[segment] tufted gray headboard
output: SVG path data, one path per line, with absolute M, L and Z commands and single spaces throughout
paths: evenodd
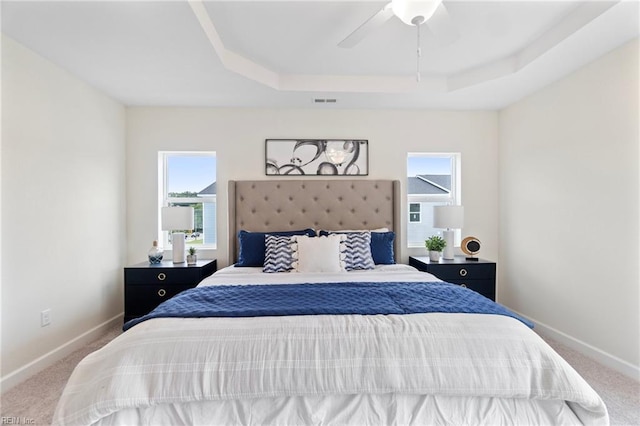
M 394 251 L 397 259 L 399 255 L 401 222 L 400 217 L 400 182 L 395 180 L 261 180 L 259 181 L 229 181 L 228 195 L 229 199 L 229 258 L 234 264 L 238 257 L 238 249 L 237 231 L 242 230 L 258 232 L 293 230 L 309 228 L 332 230 L 388 228 L 396 233 Z

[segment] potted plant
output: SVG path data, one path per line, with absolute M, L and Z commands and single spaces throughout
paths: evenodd
M 442 251 L 446 245 L 446 241 L 440 236 L 434 235 L 425 240 L 425 246 L 429 252 L 429 256 L 430 260 L 435 262 L 439 261 L 440 256 Z
M 197 252 L 195 247 L 191 246 L 190 246 L 188 250 L 187 260 L 187 264 L 190 265 L 195 265 L 197 261 Z

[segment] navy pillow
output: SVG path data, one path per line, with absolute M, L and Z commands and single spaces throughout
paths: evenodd
M 371 232 L 371 252 L 375 264 L 395 264 L 393 243 L 395 238 L 395 233 L 390 231 L 391 232 Z
M 316 234 L 314 229 L 303 229 L 305 230 L 270 232 L 250 232 L 243 230 L 238 231 L 238 239 L 240 247 L 238 261 L 234 266 L 239 267 L 263 267 L 265 259 L 265 237 L 267 234 L 279 236 L 307 235 L 313 238 Z
M 391 231 L 387 232 L 371 232 L 371 253 L 375 264 L 395 264 L 393 243 L 395 238 L 395 233 Z M 321 230 L 319 234 L 321 236 L 328 235 L 331 233 L 342 233 L 339 231 L 331 231 Z

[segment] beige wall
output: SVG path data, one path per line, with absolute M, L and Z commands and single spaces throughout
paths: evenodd
M 125 111 L 124 107 L 11 39 L 2 36 L 2 260 L 1 350 L 3 387 L 8 387 L 32 366 L 37 367 L 51 350 L 62 356 L 69 342 L 121 314 L 123 308 L 122 273 L 125 257 Z M 51 309 L 52 324 L 40 327 L 40 312 Z
M 461 152 L 462 166 L 462 202 L 465 207 L 465 227 L 462 235 L 476 235 L 484 244 L 481 256 L 496 260 L 498 253 L 498 212 L 497 112 L 455 112 L 400 110 L 321 110 L 258 109 L 153 108 L 129 108 L 127 116 L 127 192 L 129 238 L 128 259 L 130 263 L 143 261 L 152 241 L 156 238 L 157 220 L 157 152 L 161 150 L 210 150 L 218 152 L 218 249 L 206 254 L 219 260 L 219 266 L 227 265 L 227 180 L 265 179 L 264 148 L 266 138 L 360 138 L 369 140 L 369 179 L 400 179 L 405 192 L 407 153 L 417 151 L 440 152 Z M 412 253 L 426 254 L 424 249 L 405 249 L 401 254 L 405 262 Z
M 540 328 L 565 339 L 584 351 L 633 376 L 640 377 L 639 228 L 639 212 L 638 43 L 636 39 L 563 79 L 501 111 L 499 116 L 500 198 L 500 280 L 499 297 L 502 302 L 540 323 Z

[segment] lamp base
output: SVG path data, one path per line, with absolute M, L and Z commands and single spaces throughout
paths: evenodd
M 443 239 L 445 240 L 446 244 L 443 250 L 442 258 L 448 260 L 454 260 L 454 238 L 455 230 L 448 229 L 443 231 Z
M 173 263 L 176 264 L 185 263 L 185 232 L 173 232 L 172 235 L 172 251 Z
M 469 261 L 479 261 L 479 258 L 475 257 L 466 257 L 466 260 Z

